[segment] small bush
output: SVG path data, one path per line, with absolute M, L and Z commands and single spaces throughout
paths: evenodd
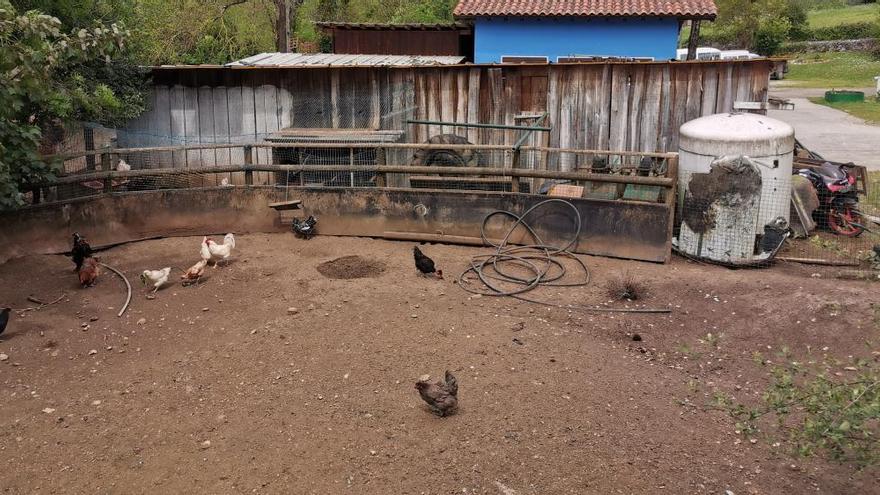
M 606 291 L 608 296 L 616 300 L 620 300 L 633 301 L 645 298 L 648 294 L 648 290 L 647 285 L 640 281 L 630 274 L 626 273 L 614 278 L 609 281 L 606 286 Z
M 880 444 L 876 441 L 880 430 L 880 370 L 872 360 L 859 360 L 843 363 L 826 358 L 810 364 L 796 362 L 785 348 L 773 363 L 759 354 L 755 358 L 760 364 L 767 367 L 772 381 L 762 395 L 762 403 L 757 406 L 745 405 L 728 396 L 716 395 L 716 404 L 737 420 L 737 431 L 752 438 L 763 432 L 769 433 L 770 440 L 787 440 L 794 454 L 805 456 L 823 454 L 838 462 L 855 464 L 862 468 L 875 465 L 880 461 Z
M 782 45 L 788 37 L 791 26 L 790 20 L 784 18 L 770 18 L 761 22 L 755 35 L 754 44 L 754 49 L 758 54 L 766 56 L 771 56 L 777 53 Z

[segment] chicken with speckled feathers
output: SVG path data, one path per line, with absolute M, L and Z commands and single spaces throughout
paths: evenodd
M 419 392 L 422 399 L 435 414 L 442 417 L 451 415 L 458 411 L 458 387 L 457 380 L 448 369 L 445 373 L 445 381 L 440 381 L 430 382 L 430 375 L 424 375 L 416 382 L 415 387 Z

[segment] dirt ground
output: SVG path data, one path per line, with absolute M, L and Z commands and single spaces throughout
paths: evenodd
M 50 302 L 66 291 L 60 303 L 13 317 L 0 345 L 7 359 L 0 364 L 0 487 L 3 493 L 136 493 L 579 494 L 648 493 L 701 494 L 880 493 L 877 469 L 859 472 L 850 466 L 791 457 L 772 435 L 751 441 L 736 434 L 727 414 L 707 407 L 716 390 L 755 400 L 767 382 L 766 371 L 753 361 L 753 352 L 771 353 L 785 345 L 794 352 L 877 358 L 877 284 L 837 280 L 806 267 L 781 263 L 772 269 L 735 271 L 676 259 L 668 266 L 583 256 L 594 277 L 589 287 L 542 289 L 533 295 L 563 303 L 607 304 L 606 283 L 626 272 L 648 285 L 651 294 L 638 305 L 672 308 L 669 315 L 598 314 L 527 304 L 509 298 L 473 297 L 452 283 L 471 255 L 488 251 L 482 248 L 435 245 L 422 246 L 447 276 L 443 281 L 416 275 L 409 243 L 365 239 L 317 237 L 308 241 L 281 234 L 238 236 L 236 261 L 209 272 L 202 286 L 171 285 L 150 298 L 136 276 L 145 268 L 187 267 L 198 259 L 199 237 L 133 243 L 99 253 L 104 262 L 125 272 L 135 286 L 131 310 L 117 319 L 124 296 L 122 281 L 105 272 L 95 288 L 79 289 L 70 260 L 62 256 L 33 256 L 0 264 L 0 304 L 26 309 L 28 294 Z M 459 378 L 461 410 L 449 418 L 434 417 L 419 399 L 414 383 L 421 374 L 441 375 L 448 368 Z M 321 263 L 353 254 L 373 263 L 361 278 L 327 278 L 316 269 Z

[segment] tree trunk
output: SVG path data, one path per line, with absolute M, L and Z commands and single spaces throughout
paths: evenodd
M 701 21 L 697 19 L 693 19 L 691 22 L 691 29 L 688 44 L 688 50 L 686 60 L 695 60 L 697 55 L 697 47 L 699 36 L 700 29 L 700 25 Z
M 276 24 L 276 50 L 279 52 L 286 53 L 290 51 L 290 5 L 289 0 L 275 0 L 276 5 L 278 12 Z

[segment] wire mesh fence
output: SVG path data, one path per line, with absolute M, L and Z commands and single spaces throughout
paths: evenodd
M 736 156 L 715 159 L 697 171 L 688 160 L 683 164 L 678 177 L 679 191 L 673 245 L 678 252 L 687 257 L 734 267 L 762 267 L 776 260 L 830 266 L 864 266 L 876 263 L 880 238 L 874 228 L 880 206 L 876 187 L 880 186 L 880 176 L 870 174 L 861 167 L 821 161 L 810 163 L 795 159 L 791 170 L 779 166 L 779 162 Z
M 669 200 L 669 185 L 640 179 L 674 178 L 679 188 L 675 210 L 674 248 L 685 256 L 732 266 L 765 266 L 778 259 L 832 265 L 877 265 L 880 221 L 880 174 L 815 159 L 796 157 L 791 171 L 767 174 L 767 163 L 739 159 L 715 164 L 706 171 L 677 171 L 670 154 L 548 148 L 540 130 L 540 114 L 522 122 L 499 128 L 474 128 L 464 124 L 413 122 L 401 124 L 405 131 L 389 130 L 298 128 L 267 133 L 260 142 L 245 136 L 217 143 L 118 148 L 122 131 L 87 125 L 64 130 L 62 139 L 43 152 L 75 154 L 60 161 L 65 182 L 33 189 L 29 196 L 32 202 L 62 201 L 114 192 L 248 186 L 287 188 L 392 188 L 527 193 L 561 197 L 665 203 Z M 471 144 L 470 137 L 509 143 L 499 145 Z M 546 172 L 539 176 L 509 175 L 510 170 Z M 431 135 L 426 142 L 408 142 L 416 137 Z M 114 171 L 114 177 L 97 177 L 96 173 Z M 126 174 L 140 171 L 155 171 L 154 175 Z M 407 112 L 393 117 L 405 123 Z M 388 171 L 381 167 L 410 167 Z M 130 135 L 120 141 L 133 142 Z

